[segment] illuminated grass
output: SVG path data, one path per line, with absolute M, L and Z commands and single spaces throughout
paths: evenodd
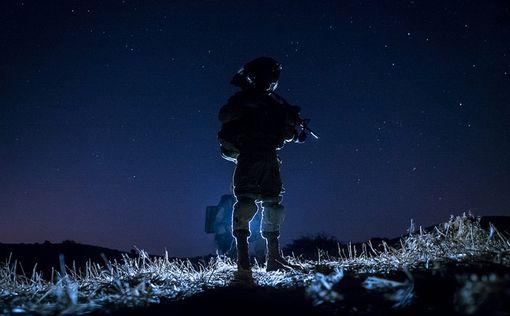
M 104 309 L 114 309 L 120 307 L 139 307 L 158 303 L 161 299 L 180 300 L 210 289 L 229 286 L 233 281 L 236 264 L 226 257 L 218 256 L 203 264 L 192 264 L 190 260 L 169 259 L 168 254 L 164 257 L 151 258 L 141 249 L 137 258 L 124 257 L 121 262 L 105 260 L 103 264 L 89 262 L 81 273 L 74 267 L 62 267 L 53 280 L 45 281 L 34 266 L 30 276 L 15 274 L 19 264 L 8 259 L 0 268 L 0 314 L 19 314 L 35 312 L 39 314 L 82 314 Z M 343 280 L 344 272 L 367 275 L 363 284 L 367 290 L 376 291 L 391 289 L 392 293 L 385 293 L 386 297 L 395 302 L 395 306 L 412 304 L 413 286 L 412 275 L 414 271 L 435 269 L 448 262 L 471 264 L 489 263 L 510 267 L 510 241 L 492 225 L 489 230 L 482 229 L 478 219 L 468 215 L 455 217 L 427 232 L 420 228 L 402 239 L 398 247 L 386 244 L 376 245 L 367 242 L 359 249 L 352 246 L 339 250 L 338 257 L 321 257 L 316 261 L 300 259 L 296 257 L 285 257 L 291 263 L 297 265 L 299 269 L 266 273 L 264 268 L 257 265 L 253 268 L 253 278 L 256 285 L 285 288 L 304 287 L 308 296 L 317 304 L 343 299 L 342 294 L 335 291 L 334 286 Z M 374 275 L 392 271 L 404 271 L 410 276 L 406 282 L 394 281 Z M 484 281 L 500 282 L 488 276 Z M 467 278 L 464 283 L 473 282 L 473 278 Z
M 323 264 L 336 265 L 340 264 L 343 268 L 363 272 L 382 272 L 392 270 L 424 268 L 428 269 L 433 264 L 440 264 L 446 262 L 459 262 L 466 263 L 484 261 L 510 266 L 510 241 L 491 224 L 489 230 L 483 229 L 480 224 L 480 219 L 464 213 L 462 216 L 451 217 L 449 221 L 433 227 L 431 231 L 425 232 L 421 227 L 415 232 L 412 223 L 409 235 L 400 239 L 400 245 L 392 247 L 383 241 L 381 245 L 372 245 L 370 241 L 357 248 L 350 245 L 343 249 L 339 249 L 339 258 L 327 258 L 322 260 Z

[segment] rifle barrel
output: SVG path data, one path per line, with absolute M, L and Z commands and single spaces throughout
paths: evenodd
M 321 137 L 318 134 L 308 127 L 308 125 L 309 119 L 306 119 L 302 121 L 300 125 L 301 127 L 302 128 L 308 131 L 315 139 L 319 139 Z

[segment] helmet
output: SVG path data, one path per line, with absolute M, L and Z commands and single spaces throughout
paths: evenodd
M 274 91 L 277 87 L 279 78 L 282 68 L 281 64 L 272 58 L 270 57 L 259 57 L 245 64 L 233 77 L 230 83 L 243 89 L 253 88 L 258 90 L 267 91 L 269 90 Z

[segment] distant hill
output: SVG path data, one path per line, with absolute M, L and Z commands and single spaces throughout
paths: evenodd
M 138 252 L 134 249 L 128 252 L 97 246 L 78 243 L 73 241 L 68 240 L 61 243 L 52 243 L 48 241 L 30 244 L 22 243 L 17 244 L 11 243 L 0 243 L 0 265 L 10 259 L 11 266 L 17 260 L 17 273 L 31 277 L 35 264 L 37 272 L 41 272 L 43 279 L 50 280 L 53 273 L 60 272 L 60 255 L 64 256 L 65 266 L 72 269 L 74 263 L 77 272 L 82 271 L 83 273 L 87 262 L 97 263 L 103 266 L 107 265 L 103 257 L 112 262 L 116 260 L 121 263 L 124 254 L 131 258 L 139 258 Z M 169 257 L 169 260 L 179 259 L 188 260 L 193 264 L 206 264 L 213 255 L 212 253 L 207 255 L 188 258 Z M 163 256 L 149 254 L 147 255 L 152 258 Z
M 97 246 L 88 245 L 77 243 L 73 241 L 65 241 L 61 243 L 52 243 L 45 241 L 44 243 L 24 244 L 8 244 L 0 243 L 0 259 L 2 263 L 10 258 L 11 264 L 17 261 L 19 266 L 20 262 L 22 267 L 18 267 L 18 273 L 22 273 L 22 268 L 27 276 L 31 276 L 35 264 L 37 264 L 36 270 L 42 273 L 43 279 L 50 279 L 53 267 L 56 271 L 60 271 L 60 265 L 59 258 L 62 253 L 66 266 L 71 267 L 75 264 L 77 271 L 82 270 L 88 260 L 99 263 L 104 264 L 103 254 L 109 260 L 121 260 L 123 253 L 133 258 L 138 255 L 133 252 L 129 253 Z

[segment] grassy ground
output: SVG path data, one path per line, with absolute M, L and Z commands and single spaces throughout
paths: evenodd
M 136 258 L 126 256 L 120 261 L 109 261 L 105 258 L 103 264 L 89 262 L 83 270 L 63 265 L 53 280 L 44 280 L 35 268 L 29 275 L 16 274 L 18 263 L 7 260 L 0 268 L 0 314 L 35 314 L 42 315 L 69 314 L 111 315 L 159 314 L 194 315 L 206 308 L 208 313 L 237 314 L 251 314 L 271 311 L 278 314 L 319 315 L 354 314 L 359 315 L 407 314 L 422 315 L 438 312 L 453 315 L 510 315 L 510 243 L 506 235 L 492 226 L 483 230 L 478 219 L 468 214 L 451 218 L 446 222 L 427 231 L 419 229 L 402 238 L 396 247 L 383 243 L 376 245 L 367 242 L 360 247 L 348 246 L 338 251 L 338 256 L 319 256 L 318 260 L 305 260 L 294 256 L 285 258 L 299 268 L 267 273 L 262 266 L 254 266 L 251 282 L 238 282 L 235 277 L 236 266 L 229 258 L 218 256 L 204 262 L 193 263 L 188 260 L 150 257 L 142 250 Z

